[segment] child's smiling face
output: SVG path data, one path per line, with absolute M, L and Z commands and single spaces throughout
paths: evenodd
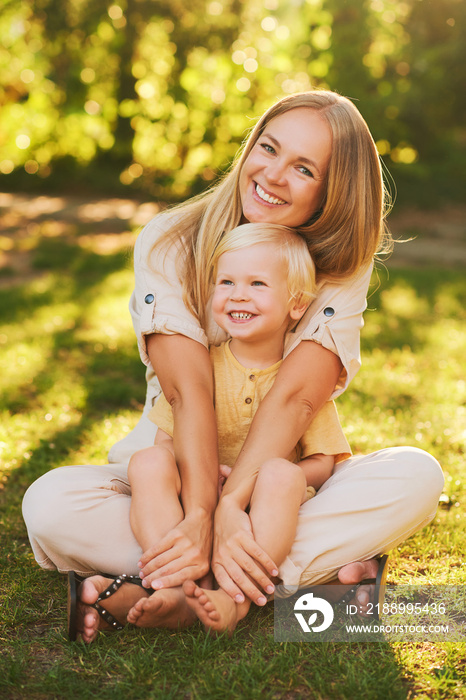
M 264 243 L 224 253 L 219 257 L 212 304 L 212 311 L 215 322 L 233 338 L 249 343 L 268 341 L 282 341 L 291 319 L 299 319 L 305 309 L 297 310 L 288 290 L 286 266 L 273 243 Z

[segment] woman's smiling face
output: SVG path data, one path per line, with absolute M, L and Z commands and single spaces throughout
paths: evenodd
M 290 227 L 298 227 L 306 223 L 320 207 L 324 194 L 324 184 L 332 147 L 332 135 L 328 124 L 313 108 L 299 107 L 284 113 L 274 118 L 266 125 L 262 134 L 254 145 L 241 170 L 239 181 L 240 194 L 243 212 L 243 222 L 260 222 L 280 224 Z

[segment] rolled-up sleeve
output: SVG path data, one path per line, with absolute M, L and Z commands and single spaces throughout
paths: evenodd
M 312 303 L 295 331 L 287 335 L 285 349 L 285 358 L 302 340 L 311 340 L 334 352 L 341 360 L 343 367 L 334 392 L 331 398 L 335 398 L 344 391 L 354 377 L 361 366 L 360 349 L 360 331 L 364 324 L 363 313 L 367 307 L 366 297 L 371 277 L 372 264 L 360 274 L 340 283 L 324 282 L 319 288 L 317 297 Z
M 141 359 L 146 366 L 150 366 L 145 337 L 153 333 L 172 334 L 182 334 L 199 342 L 208 347 L 207 337 L 196 316 L 187 309 L 182 299 L 182 287 L 176 267 L 177 256 L 181 252 L 175 244 L 166 252 L 152 252 L 153 245 L 173 221 L 172 215 L 160 214 L 148 223 L 137 238 L 134 251 L 135 286 L 129 305 Z

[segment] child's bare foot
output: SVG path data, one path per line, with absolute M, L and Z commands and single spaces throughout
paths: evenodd
M 86 578 L 79 587 L 78 596 L 77 626 L 80 637 L 85 643 L 90 643 L 95 640 L 99 630 L 109 629 L 109 625 L 100 617 L 96 609 L 91 606 L 111 583 L 113 579 L 106 578 L 99 575 Z M 136 585 L 125 582 L 116 592 L 109 596 L 104 605 L 102 600 L 99 604 L 107 610 L 118 620 L 124 621 L 129 610 L 133 607 L 137 600 L 148 596 L 148 592 Z
M 162 589 L 153 593 L 148 597 L 141 598 L 129 611 L 127 617 L 127 621 L 139 627 L 150 628 L 162 628 L 175 629 L 188 627 L 196 621 L 196 615 L 189 605 L 187 604 L 186 597 L 181 587 Z
M 239 621 L 246 615 L 249 609 L 249 603 L 236 604 L 224 590 L 207 590 L 199 587 L 192 581 L 186 581 L 183 585 L 183 590 L 186 596 L 187 603 L 194 612 L 199 620 L 203 623 L 207 631 L 211 631 L 217 633 L 227 631 L 232 634 Z

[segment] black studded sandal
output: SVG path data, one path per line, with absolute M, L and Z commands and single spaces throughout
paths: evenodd
M 101 601 L 107 599 L 112 595 L 125 583 L 131 583 L 142 587 L 142 580 L 136 576 L 126 574 L 122 574 L 114 579 L 111 584 L 107 587 L 97 599 L 95 603 L 89 605 L 96 609 L 102 619 L 114 630 L 119 631 L 123 629 L 125 625 L 120 622 L 104 608 L 100 604 Z M 77 627 L 78 586 L 84 579 L 73 571 L 68 571 L 68 603 L 67 607 L 68 613 L 68 637 L 70 641 L 76 641 L 78 632 Z M 111 578 L 113 577 L 103 574 L 106 577 Z

